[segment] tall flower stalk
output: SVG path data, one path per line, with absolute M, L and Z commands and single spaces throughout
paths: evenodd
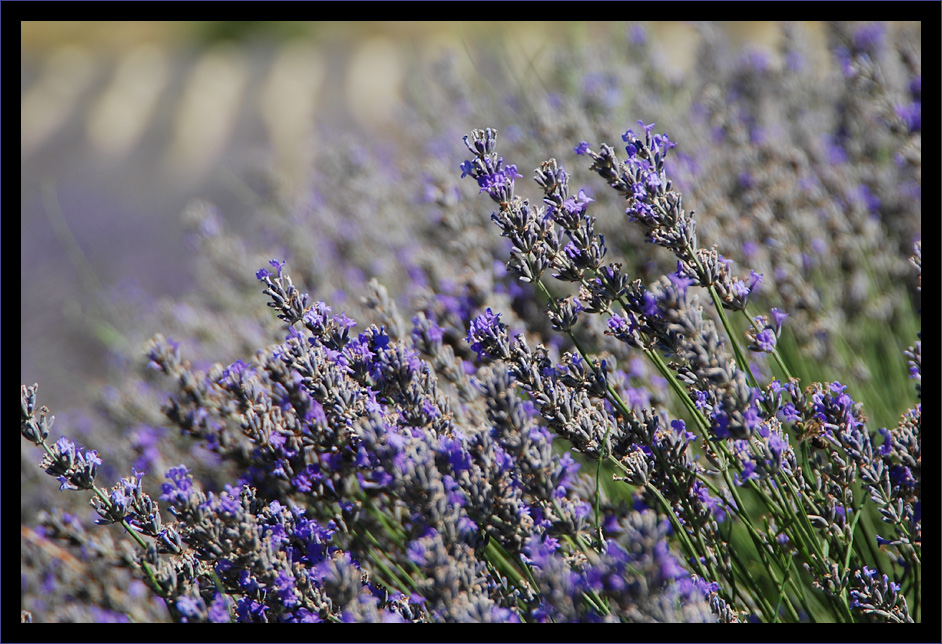
M 626 159 L 605 143 L 597 153 L 582 141 L 574 151 L 591 159 L 591 169 L 625 198 L 627 221 L 643 227 L 647 241 L 670 250 L 677 259 L 677 270 L 650 288 L 624 274 L 619 263 L 603 261 L 609 249 L 587 209 L 592 201 L 583 190 L 571 196 L 568 173 L 552 158 L 535 170 L 535 182 L 544 190 L 540 206 L 516 194 L 517 168 L 496 154 L 496 129 L 475 130 L 463 139 L 474 156 L 461 167 L 499 207 L 490 217 L 513 245 L 507 267 L 542 293 L 553 328 L 567 335 L 576 352 L 566 370 L 578 363 L 578 375 L 565 382 L 599 410 L 603 418 L 589 429 L 566 416 L 551 427 L 590 458 L 610 461 L 617 469 L 615 479 L 635 487 L 645 502 L 667 516 L 694 572 L 720 583 L 721 597 L 767 621 L 802 620 L 810 593 L 827 606 L 833 618 L 844 622 L 867 618 L 912 621 L 904 596 L 880 565 L 874 549 L 888 540 L 869 533 L 859 519 L 876 504 L 891 528 L 902 537 L 891 542 L 907 588 L 916 589 L 920 562 L 919 500 L 910 495 L 891 513 L 887 485 L 918 489 L 918 471 L 895 464 L 902 457 L 889 440 L 875 448 L 861 408 L 837 381 L 801 388 L 776 348 L 787 314 L 773 308 L 769 317 L 748 312 L 749 296 L 761 285 L 762 275 L 734 276 L 731 262 L 713 249 L 698 248 L 695 222 L 666 173 L 665 159 L 676 143 L 641 122 L 641 131 L 625 131 Z M 630 407 L 609 377 L 611 365 L 592 355 L 576 333 L 577 322 L 586 314 L 606 317 L 608 334 L 644 354 L 667 381 L 687 414 L 693 433 L 682 420 L 670 421 Z M 546 377 L 546 356 L 533 357 L 519 336 L 511 340 L 490 310 L 472 323 L 470 336 L 480 355 L 503 360 L 547 418 L 560 418 L 554 396 L 546 393 L 560 378 Z M 747 363 L 746 351 L 771 354 L 783 377 L 761 386 Z M 760 573 L 727 542 L 732 524 L 746 533 L 761 564 Z M 724 331 L 723 339 L 703 313 L 690 287 L 705 288 Z M 744 348 L 725 311 L 740 312 L 749 324 Z M 577 292 L 555 297 L 545 276 L 548 270 L 557 283 L 574 284 Z M 861 598 L 873 596 L 873 580 L 881 576 L 886 589 L 879 608 Z M 710 467 L 700 466 L 688 446 L 696 439 Z M 918 464 L 918 446 L 910 450 L 905 462 Z

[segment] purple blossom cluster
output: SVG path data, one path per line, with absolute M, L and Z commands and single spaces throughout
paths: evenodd
M 723 311 L 742 312 L 752 327 L 744 334 L 753 353 L 772 353 L 787 376 L 788 368 L 774 349 L 787 313 L 772 308 L 772 323 L 747 313 L 749 295 L 763 279 L 753 271 L 748 282 L 732 276 L 718 251 L 698 249 L 694 222 L 664 171 L 664 157 L 675 144 L 665 135 L 651 135 L 653 127 L 640 123 L 645 138 L 628 129 L 623 136 L 627 158 L 622 159 L 605 143 L 597 154 L 583 141 L 573 151 L 592 158 L 591 168 L 625 198 L 627 219 L 644 227 L 647 241 L 673 251 L 678 267 L 658 289 L 646 290 L 639 279 L 629 283 L 619 263 L 601 263 L 606 251 L 582 190 L 578 201 L 569 196 L 568 175 L 553 158 L 536 169 L 534 179 L 544 192 L 543 205 L 535 206 L 519 195 L 496 150 L 496 129 L 474 130 L 463 141 L 477 159 L 461 166 L 500 207 L 490 218 L 513 244 L 507 266 L 525 281 L 534 282 L 547 301 L 547 315 L 556 330 L 568 335 L 579 355 L 569 355 L 555 368 L 542 347 L 533 353 L 519 334 L 511 338 L 492 310 L 472 321 L 469 336 L 479 355 L 503 361 L 555 432 L 593 460 L 610 459 L 623 473 L 613 478 L 637 486 L 644 503 L 674 518 L 675 528 L 696 572 L 719 584 L 728 602 L 742 601 L 767 619 L 778 619 L 781 608 L 799 618 L 799 610 L 785 590 L 790 558 L 799 562 L 839 617 L 912 621 L 900 584 L 883 578 L 883 591 L 871 589 L 877 573 L 869 567 L 874 545 L 891 546 L 910 586 L 917 584 L 921 557 L 921 502 L 919 496 L 919 404 L 910 410 L 900 423 L 898 445 L 887 430 L 882 447 L 875 447 L 859 402 L 854 401 L 840 382 L 816 383 L 801 390 L 798 378 L 775 379 L 762 391 L 733 334 L 728 335 L 736 357 L 725 356 L 724 343 L 687 289 L 695 285 L 706 290 L 727 333 L 732 328 Z M 609 335 L 644 353 L 666 378 L 691 415 L 696 432 L 688 432 L 682 420 L 670 422 L 675 431 L 667 433 L 663 416 L 632 410 L 608 375 L 612 365 L 593 357 L 573 331 L 582 313 L 606 316 Z M 739 555 L 728 552 L 719 524 L 729 514 L 742 521 L 766 566 L 776 565 L 785 578 L 775 611 L 760 594 L 734 590 L 747 574 Z M 869 510 L 854 492 L 858 479 L 895 536 L 865 535 L 870 551 L 854 546 L 858 521 Z M 557 282 L 578 284 L 578 299 L 554 297 L 543 277 L 548 268 Z M 752 491 L 765 505 L 764 529 L 749 515 L 739 489 Z M 711 470 L 698 464 L 688 448 L 699 437 Z M 860 599 L 878 597 L 879 607 Z
M 129 330 L 121 382 L 100 392 L 94 422 L 59 413 L 68 436 L 50 437 L 54 418 L 31 385 L 21 387 L 21 429 L 30 475 L 42 448 L 41 469 L 56 481 L 47 500 L 24 484 L 36 506 L 64 508 L 23 517 L 21 566 L 24 621 L 448 622 L 908 622 L 921 620 L 921 347 L 905 314 L 919 303 L 919 57 L 881 25 L 840 24 L 828 27 L 835 74 L 823 82 L 808 71 L 799 30 L 787 25 L 779 70 L 758 54 L 731 59 L 711 25 L 698 26 L 704 43 L 691 106 L 655 98 L 679 94 L 645 54 L 645 31 L 636 25 L 620 43 L 632 65 L 613 65 L 611 51 L 587 45 L 580 60 L 561 60 L 552 87 L 579 70 L 580 87 L 533 102 L 508 92 L 517 122 L 467 133 L 466 123 L 504 121 L 445 61 L 433 70 L 439 80 L 414 108 L 448 116 L 437 131 L 416 125 L 397 146 L 339 139 L 321 164 L 313 198 L 300 209 L 278 204 L 258 217 L 264 232 L 252 238 L 235 235 L 212 205 L 195 203 L 184 213 L 200 274 L 196 298 L 150 307 Z M 885 412 L 867 382 L 891 389 L 860 357 L 872 343 L 861 320 L 906 332 L 893 356 L 905 383 Z M 671 136 L 649 124 L 623 129 L 626 114 L 662 114 Z M 564 160 L 533 161 L 534 199 L 524 187 L 525 163 L 549 150 Z M 590 145 L 593 136 L 623 143 Z
M 664 529 L 650 509 L 631 510 L 621 518 L 634 522 L 630 531 L 612 515 L 602 559 L 592 551 L 591 504 L 577 465 L 568 453 L 553 451 L 551 432 L 538 424 L 535 406 L 520 398 L 507 371 L 481 369 L 465 384 L 487 396 L 481 419 L 443 395 L 431 364 L 419 357 L 416 339 L 426 337 L 425 347 L 441 335 L 417 324 L 413 334 L 395 340 L 374 325 L 352 338 L 350 319 L 320 302 L 309 307 L 278 260 L 256 273 L 280 318 L 288 324 L 285 342 L 257 353 L 253 360 L 196 373 L 182 358 L 180 343 L 157 336 L 148 349 L 149 366 L 174 380 L 179 391 L 164 405 L 168 418 L 224 458 L 244 464 L 239 484 L 216 493 L 199 491 L 185 465 L 169 469 L 159 498 L 174 520 L 163 523 L 157 503 L 141 490 L 141 475 L 125 478 L 108 494 L 95 488 L 101 523 L 121 523 L 130 533 L 153 540 L 133 558 L 176 621 L 548 621 L 616 618 L 622 608 L 635 617 L 671 621 L 692 618 L 711 621 L 709 585 L 692 579 L 663 541 Z M 36 386 L 23 388 L 23 436 L 45 447 L 46 412 L 35 413 Z M 560 569 L 594 603 L 554 592 L 558 575 Z M 499 321 L 486 313 L 471 326 L 470 336 L 494 336 Z M 84 461 L 48 470 L 77 478 Z M 50 451 L 57 454 L 75 447 L 63 437 Z M 647 539 L 649 552 L 635 551 Z M 82 487 L 93 488 L 94 475 Z

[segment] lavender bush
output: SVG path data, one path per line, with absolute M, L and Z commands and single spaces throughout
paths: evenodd
M 158 304 L 128 327 L 121 349 L 131 356 L 123 385 L 105 389 L 96 421 L 123 429 L 121 442 L 78 424 L 54 440 L 52 413 L 37 401 L 37 385 L 21 387 L 21 432 L 63 492 L 92 501 L 95 528 L 78 509 L 44 511 L 21 531 L 22 610 L 48 621 L 404 621 L 913 622 L 921 619 L 921 351 L 912 310 L 919 298 L 919 59 L 905 31 L 892 50 L 880 25 L 832 25 L 833 74 L 822 80 L 801 64 L 801 36 L 788 27 L 780 71 L 758 56 L 731 58 L 710 25 L 702 25 L 701 84 L 670 82 L 644 56 L 644 32 L 633 27 L 623 47 L 636 66 L 606 62 L 604 48 L 584 47 L 549 74 L 556 94 L 506 93 L 514 122 L 465 134 L 469 118 L 499 119 L 472 84 L 456 82 L 446 62 L 434 70 L 434 89 L 422 88 L 404 140 L 370 152 L 342 140 L 324 161 L 309 214 L 272 201 L 252 241 L 232 235 L 211 205 L 195 204 L 186 212 L 203 285 L 191 302 Z M 630 110 L 678 125 L 623 128 Z M 160 323 L 178 339 L 157 334 L 135 353 L 136 333 Z M 451 116 L 432 132 L 418 115 L 423 109 Z M 560 158 L 536 162 L 531 185 L 521 160 L 552 152 Z M 895 349 L 886 326 L 899 330 L 907 344 Z M 280 248 L 284 262 L 251 247 Z M 865 360 L 877 336 L 881 360 Z

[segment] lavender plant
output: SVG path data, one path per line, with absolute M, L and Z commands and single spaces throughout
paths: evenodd
M 198 375 L 181 359 L 178 343 L 158 336 L 148 352 L 154 368 L 176 380 L 181 392 L 169 401 L 166 414 L 185 431 L 210 443 L 216 452 L 244 465 L 242 488 L 228 487 L 218 495 L 197 490 L 186 467 L 169 469 L 160 500 L 168 504 L 175 521 L 163 523 L 157 503 L 141 490 L 139 474 L 126 478 L 108 494 L 93 484 L 100 461 L 94 451 L 83 452 L 66 438 L 48 445 L 49 410 L 36 410 L 36 386 L 22 388 L 22 434 L 48 452 L 42 465 L 67 489 L 93 489 L 100 523 L 120 523 L 142 548 L 127 563 L 138 568 L 177 621 L 542 621 L 626 618 L 663 621 L 711 619 L 708 601 L 716 588 L 684 571 L 664 541 L 667 525 L 648 510 L 628 510 L 611 520 L 610 537 L 599 551 L 590 547 L 588 507 L 570 455 L 553 453 L 550 432 L 534 423 L 535 412 L 516 396 L 506 372 L 483 371 L 465 386 L 489 392 L 480 421 L 455 424 L 451 402 L 439 390 L 431 367 L 409 346 L 373 326 L 352 339 L 353 321 L 319 302 L 310 307 L 277 260 L 270 262 L 277 271 L 259 270 L 272 306 L 288 326 L 286 342 L 258 353 L 251 364 L 238 363 Z M 415 333 L 427 348 L 441 338 L 434 326 L 417 318 Z M 454 354 L 437 350 L 446 361 Z
M 547 315 L 556 330 L 567 334 L 576 350 L 554 367 L 540 347 L 532 352 L 519 334 L 512 339 L 491 309 L 472 322 L 469 338 L 479 355 L 502 361 L 548 420 L 551 428 L 600 465 L 605 458 L 616 467 L 615 479 L 637 486 L 642 501 L 671 519 L 677 539 L 697 575 L 720 583 L 721 595 L 730 604 L 740 603 L 765 620 L 800 619 L 807 584 L 820 591 L 834 618 L 849 622 L 861 617 L 900 622 L 912 621 L 900 583 L 918 594 L 921 547 L 919 404 L 900 421 L 900 444 L 886 431 L 883 445 L 875 447 L 861 407 L 838 381 L 801 387 L 775 349 L 787 314 L 773 307 L 770 318 L 749 312 L 749 298 L 763 278 L 753 271 L 747 280 L 733 275 L 730 262 L 715 250 L 698 248 L 695 222 L 666 173 L 666 157 L 676 143 L 640 122 L 641 130 L 624 132 L 626 159 L 605 143 L 595 153 L 584 140 L 573 151 L 591 158 L 591 168 L 625 198 L 627 219 L 644 227 L 646 240 L 673 252 L 678 269 L 649 288 L 625 275 L 619 262 L 603 262 L 608 248 L 587 211 L 591 201 L 582 190 L 571 197 L 568 174 L 553 158 L 536 169 L 535 181 L 543 190 L 542 206 L 534 206 L 514 192 L 519 171 L 496 154 L 497 130 L 475 130 L 463 140 L 474 157 L 461 167 L 500 207 L 491 217 L 512 244 L 508 269 L 537 287 L 547 301 Z M 636 410 L 626 403 L 626 392 L 609 378 L 612 361 L 592 355 L 574 331 L 581 315 L 607 317 L 608 334 L 646 355 L 682 403 L 690 421 L 671 420 L 651 410 Z M 748 325 L 748 350 L 772 355 L 784 377 L 760 387 L 725 311 L 742 313 Z M 724 520 L 736 521 L 746 533 L 763 568 L 758 576 L 740 551 L 729 548 L 728 531 L 719 527 Z M 875 543 L 891 546 L 895 562 L 902 570 L 897 582 L 872 567 Z M 872 500 L 891 531 L 891 538 L 868 534 L 860 521 Z M 724 340 L 704 314 L 692 286 L 705 289 L 727 335 Z M 544 276 L 548 270 L 559 284 L 574 284 L 578 291 L 561 298 L 551 293 Z M 698 440 L 708 466 L 699 464 L 690 445 Z M 762 587 L 769 582 L 779 591 L 771 598 Z
M 634 29 L 622 52 L 639 63 L 612 65 L 610 49 L 588 47 L 547 80 L 555 88 L 579 72 L 571 92 L 507 94 L 518 124 L 502 127 L 501 154 L 530 159 L 554 149 L 591 171 L 582 190 L 569 190 L 570 173 L 553 159 L 537 165 L 538 201 L 517 196 L 518 167 L 498 157 L 496 129 L 472 132 L 465 139 L 471 157 L 460 166 L 497 205 L 493 215 L 472 199 L 456 172 L 458 141 L 468 122 L 489 122 L 508 113 L 482 107 L 482 94 L 443 63 L 403 123 L 425 123 L 414 114 L 453 115 L 430 136 L 425 125 L 416 125 L 397 146 L 366 151 L 357 140 L 338 139 L 321 162 L 310 209 L 266 203 L 253 239 L 238 237 L 213 207 L 198 203 L 185 212 L 202 290 L 189 302 L 158 304 L 129 328 L 123 351 L 132 354 L 144 328 L 170 331 L 147 340 L 139 372 L 103 392 L 92 428 L 66 416 L 69 438 L 50 439 L 53 416 L 37 402 L 37 385 L 21 388 L 21 431 L 32 449 L 43 448 L 42 467 L 74 501 L 90 497 L 97 526 L 87 529 L 80 504 L 42 514 L 21 536 L 22 607 L 44 621 L 143 621 L 920 621 L 921 515 L 920 404 L 905 412 L 896 426 L 873 425 L 865 415 L 888 417 L 865 382 L 876 380 L 837 342 L 869 347 L 855 319 L 905 320 L 907 256 L 919 225 L 918 55 L 895 43 L 916 86 L 903 87 L 884 71 L 890 48 L 879 26 L 830 26 L 840 81 L 820 82 L 801 66 L 799 37 L 789 30 L 786 71 L 772 74 L 758 56 L 730 62 L 710 25 L 698 25 L 706 40 L 700 64 L 709 83 L 692 89 L 693 106 L 658 98 L 682 94 L 644 56 L 644 32 Z M 624 132 L 625 153 L 577 142 L 593 133 L 612 138 L 628 113 L 657 113 L 671 123 L 672 138 L 644 126 Z M 918 341 L 899 355 L 919 389 L 922 350 Z M 105 439 L 97 424 L 121 428 L 123 440 Z M 272 239 L 289 262 L 267 260 Z M 646 252 L 639 238 L 670 251 Z M 259 282 L 274 316 L 261 306 Z M 796 358 L 814 356 L 812 371 Z

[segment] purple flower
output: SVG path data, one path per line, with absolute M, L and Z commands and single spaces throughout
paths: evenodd
M 500 314 L 495 314 L 488 307 L 485 312 L 471 320 L 469 331 L 466 339 L 476 353 L 479 360 L 484 357 L 501 358 L 509 356 L 506 340 L 505 326 L 500 321 Z
M 776 337 L 774 332 L 771 328 L 766 328 L 756 335 L 756 343 L 760 350 L 764 352 L 772 352 L 776 345 Z
M 298 604 L 298 598 L 295 589 L 295 579 L 288 570 L 281 569 L 277 572 L 275 577 L 274 584 L 278 596 L 282 604 L 288 608 L 292 608 Z
M 169 469 L 166 474 L 167 483 L 163 483 L 161 487 L 162 493 L 159 499 L 176 506 L 184 506 L 188 505 L 193 495 L 194 490 L 192 484 L 192 478 L 188 470 L 185 466 L 182 465 Z

